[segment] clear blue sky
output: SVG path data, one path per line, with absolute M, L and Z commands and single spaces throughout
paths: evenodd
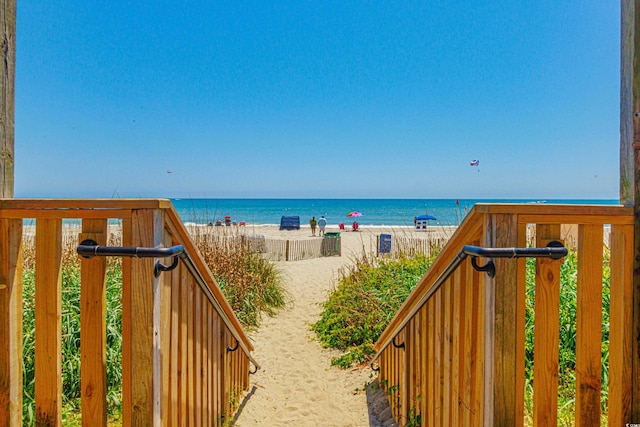
M 102 197 L 483 198 L 619 198 L 619 111 L 620 3 L 601 0 L 373 1 L 120 1 L 71 0 L 67 1 L 18 1 L 17 21 L 15 177 L 15 197 Z M 478 169 L 468 165 L 473 158 L 481 160 Z

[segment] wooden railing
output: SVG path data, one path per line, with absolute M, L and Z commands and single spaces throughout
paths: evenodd
M 23 219 L 34 219 L 36 248 L 35 383 L 36 425 L 61 425 L 62 394 L 61 373 L 61 285 L 63 220 L 73 218 L 82 222 L 78 244 L 87 238 L 106 246 L 109 224 L 116 218 L 121 225 L 122 246 L 155 248 L 183 245 L 188 257 L 173 270 L 154 277 L 154 258 L 122 258 L 122 397 L 123 425 L 222 425 L 230 420 L 249 385 L 249 371 L 258 367 L 251 357 L 252 345 L 194 245 L 176 212 L 168 200 L 3 200 L 0 205 L 0 426 L 22 426 L 22 253 Z M 106 393 L 105 258 L 81 259 L 81 404 L 83 425 L 107 425 Z
M 620 426 L 640 420 L 633 418 L 631 400 L 640 398 L 635 393 L 632 353 L 635 336 L 633 332 L 633 301 L 634 229 L 632 208 L 618 206 L 528 205 L 475 205 L 432 266 L 399 310 L 376 344 L 374 362 L 379 367 L 379 383 L 387 392 L 395 419 L 403 426 L 417 420 L 426 426 L 520 426 L 524 424 L 525 406 L 525 259 L 495 259 L 496 272 L 495 277 L 476 271 L 467 259 L 451 272 L 446 270 L 465 244 L 491 248 L 527 247 L 527 229 L 535 231 L 535 247 L 545 247 L 549 241 L 562 240 L 562 225 L 576 225 L 577 235 L 570 238 L 575 241 L 578 257 L 577 292 L 575 423 L 581 426 L 601 425 L 602 290 L 604 237 L 606 233 L 610 252 L 610 310 L 607 425 Z M 561 260 L 538 259 L 535 274 L 535 319 L 533 375 L 533 425 L 557 425 L 558 389 L 560 274 Z

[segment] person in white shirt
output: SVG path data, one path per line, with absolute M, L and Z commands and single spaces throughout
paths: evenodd
M 320 216 L 322 217 L 318 220 L 319 231 L 319 235 L 322 236 L 325 234 L 325 230 L 327 222 L 324 216 Z

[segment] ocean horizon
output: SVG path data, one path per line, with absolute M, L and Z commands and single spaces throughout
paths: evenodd
M 282 216 L 299 216 L 301 225 L 307 225 L 312 216 L 319 218 L 324 215 L 329 225 L 350 224 L 356 219 L 361 226 L 413 226 L 413 220 L 415 216 L 427 214 L 437 218 L 429 224 L 446 226 L 459 225 L 471 208 L 477 203 L 532 203 L 610 205 L 620 204 L 618 199 L 300 199 L 218 198 L 214 199 L 192 198 L 171 198 L 172 202 L 183 222 L 188 223 L 203 224 L 214 223 L 218 220 L 224 221 L 225 217 L 236 223 L 244 222 L 249 225 L 279 225 Z M 353 211 L 361 212 L 362 216 L 350 218 L 346 215 Z

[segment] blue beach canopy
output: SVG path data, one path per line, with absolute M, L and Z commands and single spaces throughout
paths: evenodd
M 416 220 L 436 220 L 438 219 L 430 215 L 425 214 L 416 217 Z

